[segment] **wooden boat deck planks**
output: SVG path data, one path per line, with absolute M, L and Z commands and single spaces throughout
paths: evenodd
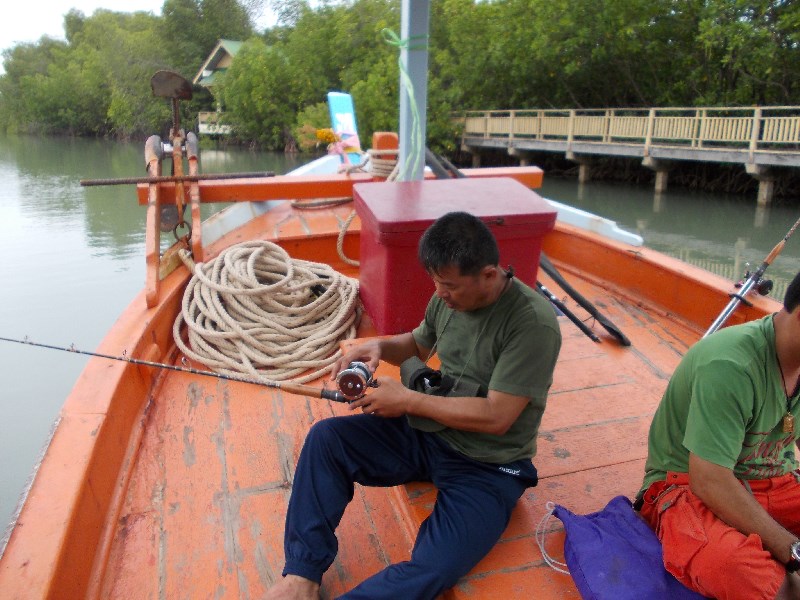
M 204 598 L 216 590 L 225 597 L 255 597 L 279 576 L 283 561 L 282 530 L 294 466 L 308 427 L 323 418 L 348 412 L 346 407 L 255 386 L 172 373 L 165 377 L 153 406 L 109 561 L 102 598 L 122 598 L 132 589 L 150 591 L 138 597 Z M 545 565 L 533 534 L 545 512 L 547 502 L 558 502 L 580 513 L 596 510 L 614 495 L 635 493 L 642 475 L 648 426 L 666 379 L 649 366 L 664 362 L 658 347 L 674 342 L 658 338 L 661 316 L 643 321 L 615 312 L 614 317 L 641 352 L 621 348 L 609 339 L 602 344 L 593 343 L 562 317 L 564 347 L 539 438 L 536 462 L 541 478 L 539 486 L 525 493 L 501 542 L 447 598 L 523 597 L 536 591 L 540 597 L 567 598 L 576 594 L 570 579 Z M 339 532 L 340 554 L 324 581 L 328 595 L 335 596 L 387 564 L 408 558 L 416 529 L 432 508 L 435 492 L 431 485 L 418 483 L 391 490 L 356 487 L 356 498 L 346 512 Z M 554 520 L 548 546 L 557 558 L 562 558 L 560 523 Z M 383 365 L 377 376 L 397 376 L 397 370 Z M 588 298 L 600 295 L 596 288 L 581 286 Z M 368 322 L 360 334 L 370 335 Z

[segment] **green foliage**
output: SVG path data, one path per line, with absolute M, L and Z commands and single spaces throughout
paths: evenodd
M 253 34 L 252 25 L 246 8 L 235 0 L 165 0 L 162 9 L 163 20 L 164 48 L 172 69 L 180 73 L 188 79 L 192 79 L 208 55 L 220 39 L 245 40 Z
M 252 38 L 242 46 L 235 60 L 220 79 L 218 87 L 230 124 L 239 138 L 254 141 L 270 149 L 282 149 L 291 142 L 291 125 L 294 121 L 297 107 L 291 100 L 291 80 L 286 55 L 280 45 L 268 46 L 259 38 Z
M 120 14 L 101 10 L 88 17 L 73 9 L 64 18 L 65 43 L 44 38 L 37 43 L 18 45 L 4 52 L 5 74 L 0 77 L 0 128 L 7 130 L 126 136 L 165 131 L 170 119 L 168 103 L 152 99 L 148 79 L 157 68 L 171 68 L 191 79 L 220 38 L 248 40 L 215 91 L 239 139 L 274 149 L 291 148 L 301 126 L 329 127 L 324 101 L 328 90 L 348 90 L 354 97 L 361 140 L 367 146 L 374 131 L 397 129 L 399 94 L 398 49 L 384 42 L 382 29 L 400 30 L 400 0 L 273 0 L 270 5 L 279 15 L 279 25 L 254 38 L 250 17 L 263 5 L 263 0 L 165 0 L 160 18 L 146 13 Z M 456 138 L 449 118 L 454 110 L 477 109 L 724 105 L 796 105 L 800 84 L 800 3 L 781 0 L 561 0 L 431 0 L 427 144 L 443 152 L 453 148 Z M 198 90 L 193 101 L 184 105 L 189 114 L 213 107 L 214 99 L 204 90 Z
M 152 75 L 159 69 L 174 69 L 190 80 L 218 39 L 225 36 L 240 37 L 252 31 L 247 11 L 233 0 L 166 0 L 163 18 L 144 12 L 118 13 L 100 9 L 88 17 L 73 9 L 64 16 L 65 42 L 44 38 L 37 43 L 18 45 L 4 52 L 5 75 L 0 76 L 0 130 L 81 135 L 111 135 L 123 138 L 155 132 L 166 134 L 171 120 L 171 108 L 167 101 L 153 98 L 149 83 Z M 192 111 L 195 115 L 199 107 L 213 104 L 207 92 L 200 91 Z
M 297 140 L 299 150 L 306 152 L 319 150 L 323 145 L 317 138 L 315 134 L 316 130 L 330 127 L 330 116 L 328 106 L 326 102 L 319 102 L 319 103 L 307 106 L 299 112 L 294 126 L 292 130 L 292 134 L 295 140 Z

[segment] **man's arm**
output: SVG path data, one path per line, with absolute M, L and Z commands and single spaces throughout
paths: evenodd
M 764 546 L 781 564 L 790 561 L 790 545 L 799 539 L 773 519 L 735 477 L 731 469 L 714 464 L 690 452 L 689 459 L 689 470 L 690 488 L 719 518 L 745 535 L 758 534 L 761 538 Z
M 512 395 L 490 389 L 487 397 L 452 397 L 430 396 L 405 388 L 400 382 L 387 378 L 382 378 L 379 387 L 369 392 L 366 396 L 351 404 L 352 409 L 361 408 L 364 413 L 385 417 L 395 417 L 408 414 L 432 419 L 450 428 L 501 435 L 505 433 L 519 416 L 529 401 L 527 397 Z

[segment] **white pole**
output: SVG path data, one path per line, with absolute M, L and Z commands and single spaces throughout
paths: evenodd
M 402 171 L 410 157 L 413 162 L 403 178 L 409 180 L 419 180 L 423 179 L 424 159 L 424 148 L 426 144 L 427 88 L 429 12 L 429 0 L 403 0 L 401 12 L 401 38 L 406 41 L 401 50 L 400 58 L 413 88 L 413 104 L 417 108 L 418 122 L 414 122 L 412 101 L 408 96 L 401 72 L 400 90 L 399 149 L 399 163 Z M 412 137 L 415 127 L 420 128 L 419 139 L 423 148 L 412 148 Z

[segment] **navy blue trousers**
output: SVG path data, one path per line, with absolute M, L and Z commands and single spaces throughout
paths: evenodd
M 391 565 L 367 579 L 342 597 L 349 599 L 431 599 L 452 586 L 488 553 L 506 528 L 513 508 L 525 489 L 537 484 L 536 470 L 529 459 L 503 465 L 478 462 L 456 451 L 434 434 L 412 429 L 404 417 L 388 419 L 362 414 L 328 419 L 316 423 L 308 434 L 298 462 L 287 513 L 284 545 L 286 562 L 283 574 L 295 574 L 319 583 L 334 559 L 339 548 L 335 532 L 347 505 L 353 499 L 355 482 L 366 486 L 393 486 L 414 481 L 431 481 L 439 489 L 433 513 L 422 523 L 409 561 Z

